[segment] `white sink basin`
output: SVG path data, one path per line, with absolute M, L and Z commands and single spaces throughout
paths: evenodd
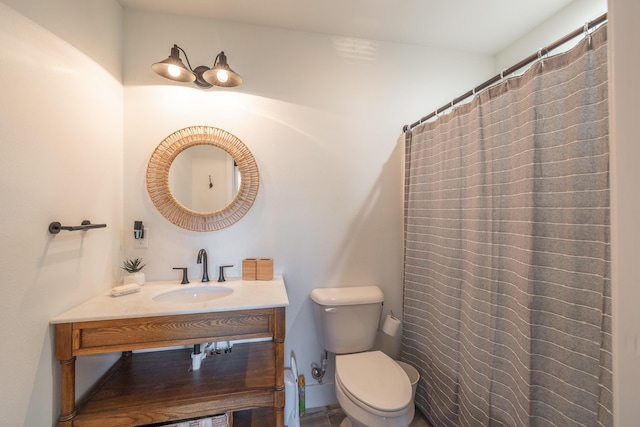
M 191 303 L 204 302 L 221 298 L 230 295 L 234 291 L 231 289 L 223 286 L 209 285 L 203 285 L 199 286 L 187 286 L 162 293 L 152 298 L 154 302 L 165 303 Z

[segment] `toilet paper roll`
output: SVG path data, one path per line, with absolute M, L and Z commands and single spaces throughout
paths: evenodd
M 400 328 L 401 324 L 401 321 L 389 313 L 384 320 L 382 331 L 386 334 L 391 336 L 395 336 Z

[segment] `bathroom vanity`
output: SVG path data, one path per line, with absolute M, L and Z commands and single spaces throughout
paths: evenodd
M 211 299 L 205 291 L 219 284 L 198 284 L 181 286 L 175 282 L 147 283 L 139 293 L 117 297 L 104 293 L 62 314 L 51 321 L 55 328 L 55 353 L 61 367 L 61 408 L 58 427 L 109 426 L 138 426 L 225 414 L 233 418 L 233 427 L 252 426 L 284 426 L 284 362 L 285 310 L 288 300 L 282 276 L 276 276 L 272 281 L 246 281 L 231 278 L 223 286 L 233 292 Z M 122 356 L 82 399 L 75 401 L 75 359 L 86 355 L 122 351 Z M 180 346 L 239 340 L 248 341 L 234 344 L 231 352 L 212 355 L 204 359 L 199 370 L 191 370 L 191 349 Z M 180 348 L 171 350 L 136 352 L 143 349 L 157 349 L 176 346 Z M 193 300 L 183 299 L 192 290 Z

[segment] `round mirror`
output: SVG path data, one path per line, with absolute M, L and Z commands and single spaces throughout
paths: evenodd
M 202 126 L 194 126 L 177 131 L 163 140 L 154 151 L 149 161 L 147 172 L 147 189 L 152 201 L 160 213 L 171 222 L 180 227 L 194 231 L 213 231 L 230 226 L 243 217 L 252 205 L 257 195 L 259 184 L 259 176 L 256 162 L 248 148 L 235 136 L 221 129 Z

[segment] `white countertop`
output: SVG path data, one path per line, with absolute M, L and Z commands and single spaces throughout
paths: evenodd
M 224 282 L 213 281 L 205 283 L 195 281 L 185 286 L 176 281 L 158 282 L 148 282 L 142 287 L 140 292 L 117 297 L 113 297 L 108 291 L 85 302 L 57 316 L 49 322 L 52 324 L 156 316 L 228 311 L 280 307 L 284 307 L 289 305 L 284 281 L 282 276 L 274 276 L 272 281 L 245 281 L 239 278 L 229 278 Z M 234 291 L 231 294 L 218 299 L 207 301 L 182 303 L 153 301 L 154 297 L 175 289 L 184 289 L 202 286 L 224 286 Z

